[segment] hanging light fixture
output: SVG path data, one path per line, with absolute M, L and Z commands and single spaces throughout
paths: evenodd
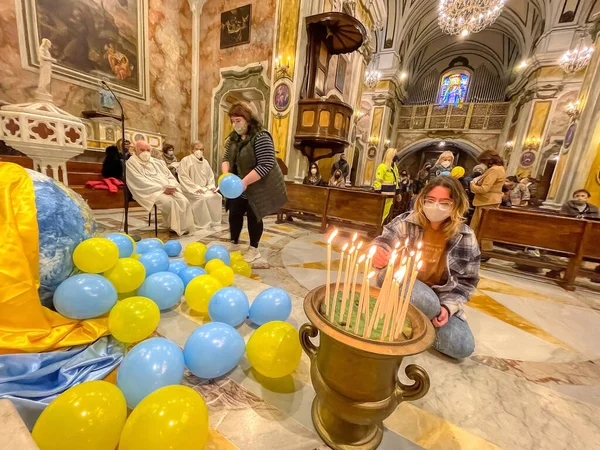
M 443 33 L 451 35 L 460 35 L 464 37 L 481 31 L 494 23 L 501 13 L 504 6 L 505 0 L 440 0 L 438 23 Z
M 583 46 L 583 37 L 576 49 L 567 51 L 560 60 L 560 67 L 567 73 L 574 73 L 586 67 L 589 63 L 591 59 L 593 51 L 593 47 Z
M 366 86 L 370 89 L 372 89 L 377 85 L 381 78 L 381 74 L 379 71 L 375 70 L 367 70 L 365 74 L 365 78 L 364 82 Z

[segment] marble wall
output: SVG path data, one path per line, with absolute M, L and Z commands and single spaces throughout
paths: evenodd
M 167 141 L 173 143 L 178 151 L 188 148 L 190 140 L 192 41 L 192 15 L 187 0 L 148 0 L 148 17 L 150 89 L 148 103 L 129 100 L 122 100 L 126 113 L 126 126 L 134 128 L 163 134 L 167 136 Z M 8 103 L 23 103 L 32 101 L 37 87 L 38 73 L 22 69 L 19 51 L 19 31 L 17 25 L 15 2 L 7 0 L 0 2 L 0 52 L 3 56 L 0 62 L 0 101 Z M 98 91 L 56 79 L 52 83 L 52 94 L 56 105 L 74 115 L 80 116 L 82 111 L 92 109 Z
M 207 0 L 203 7 L 200 19 L 199 105 L 198 115 L 199 119 L 198 130 L 200 140 L 206 143 L 211 142 L 211 106 L 213 95 L 213 91 L 220 83 L 220 69 L 235 66 L 243 67 L 251 63 L 268 62 L 266 74 L 271 74 L 271 68 L 276 4 L 275 0 Z M 248 4 L 252 4 L 250 43 L 228 48 L 220 49 L 220 27 L 221 13 Z

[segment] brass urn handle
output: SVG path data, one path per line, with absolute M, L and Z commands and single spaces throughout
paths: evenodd
M 310 339 L 316 337 L 318 334 L 318 329 L 311 324 L 307 323 L 302 325 L 299 332 L 300 340 L 301 345 L 307 355 L 312 359 L 317 355 L 318 348 L 314 345 Z
M 399 381 L 397 381 L 396 394 L 399 402 L 406 401 L 412 401 L 420 399 L 429 391 L 430 385 L 430 379 L 426 371 L 421 367 L 415 364 L 411 364 L 406 367 L 405 372 L 408 378 L 415 382 L 411 385 L 405 385 Z

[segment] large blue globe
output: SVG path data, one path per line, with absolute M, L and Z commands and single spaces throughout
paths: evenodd
M 34 183 L 34 188 L 39 234 L 39 259 L 40 281 L 39 294 L 42 302 L 45 306 L 52 307 L 52 295 L 60 283 L 76 272 L 72 258 L 73 251 L 80 242 L 91 237 L 96 232 L 96 224 L 91 210 L 83 198 L 72 190 L 49 177 L 38 172 L 26 170 Z

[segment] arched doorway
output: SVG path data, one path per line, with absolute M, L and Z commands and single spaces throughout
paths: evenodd
M 460 140 L 450 140 L 444 141 L 440 139 L 427 139 L 410 145 L 403 149 L 399 154 L 399 159 L 398 164 L 399 169 L 406 169 L 412 178 L 415 178 L 426 162 L 430 161 L 434 163 L 443 151 L 451 151 L 455 157 L 455 164 L 464 167 L 467 174 L 469 174 L 477 163 L 477 157 L 483 151 L 474 145 L 468 142 Z

